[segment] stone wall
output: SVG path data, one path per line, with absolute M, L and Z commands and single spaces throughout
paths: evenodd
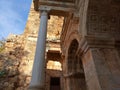
M 25 90 L 29 83 L 29 77 L 22 72 L 21 67 L 23 66 L 22 61 L 23 57 L 25 57 L 28 53 L 28 52 L 24 50 L 24 36 L 22 35 L 11 35 L 7 40 L 5 45 L 5 49 L 0 53 L 0 90 Z M 24 64 L 25 66 L 25 63 Z
M 119 32 L 120 26 L 120 1 L 116 0 L 108 0 L 101 2 L 102 1 L 93 0 L 89 0 L 89 3 L 87 15 L 87 34 L 89 35 L 93 35 L 97 37 L 103 37 L 114 38 L 118 40 L 120 37 L 120 30 Z

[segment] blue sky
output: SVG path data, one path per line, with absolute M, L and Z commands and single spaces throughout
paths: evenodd
M 32 0 L 0 0 L 0 39 L 4 37 L 5 39 L 9 34 L 13 33 L 14 34 L 22 34 L 24 30 L 26 23 L 26 22 L 28 15 Z

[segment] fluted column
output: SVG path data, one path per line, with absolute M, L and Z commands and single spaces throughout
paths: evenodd
M 44 87 L 45 83 L 45 55 L 46 41 L 47 28 L 48 18 L 48 11 L 45 7 L 44 9 L 40 10 L 41 15 L 40 20 L 40 27 L 38 37 L 36 49 L 35 59 L 34 61 L 32 73 L 32 77 L 30 85 L 29 90 L 44 90 L 45 86 Z

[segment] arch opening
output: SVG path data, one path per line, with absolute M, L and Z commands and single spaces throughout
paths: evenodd
M 75 60 L 74 62 L 76 52 L 78 48 L 78 44 L 79 45 L 77 40 L 75 39 L 74 39 L 71 44 L 68 51 L 68 69 L 67 69 L 69 74 L 70 73 L 74 70 L 73 69 L 75 70 L 76 67 L 73 68 L 72 66 L 74 66 Z
M 87 90 L 86 85 L 85 77 L 84 70 L 81 58 L 81 56 L 77 53 L 79 44 L 77 40 L 76 39 L 72 40 L 72 41 L 68 50 L 68 54 L 67 69 L 67 78 L 68 76 L 67 81 L 67 86 L 68 86 L 67 90 Z

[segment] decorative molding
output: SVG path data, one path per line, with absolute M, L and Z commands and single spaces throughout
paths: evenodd
M 86 53 L 89 48 L 115 48 L 115 40 L 112 38 L 105 38 L 93 37 L 87 36 L 83 38 L 82 38 L 80 42 L 79 48 L 77 52 L 78 53 L 81 55 L 84 53 Z
M 93 2 L 95 1 L 90 0 L 89 7 L 88 6 L 87 21 L 87 34 L 90 35 L 102 35 L 107 37 L 108 36 L 113 37 L 118 39 L 120 35 L 120 21 L 119 23 L 120 17 L 120 3 L 114 3 L 116 2 L 120 2 L 120 1 L 116 0 L 113 0 L 109 2 L 108 1 L 104 1 L 104 2 L 99 1 Z
M 29 86 L 28 90 L 45 90 L 45 86 Z

